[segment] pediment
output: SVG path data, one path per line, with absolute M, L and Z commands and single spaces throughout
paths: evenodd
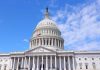
M 37 47 L 27 51 L 24 53 L 51 53 L 49 52 L 53 53 L 54 52 L 55 54 L 56 51 L 49 49 L 45 47 L 40 47 L 42 46 L 38 47 Z

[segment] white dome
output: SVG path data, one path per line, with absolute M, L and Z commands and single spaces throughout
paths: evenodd
M 61 33 L 57 26 L 55 22 L 49 18 L 48 8 L 45 13 L 45 18 L 39 22 L 34 31 L 32 35 L 31 41 L 30 44 L 30 48 L 33 48 L 38 46 L 42 46 L 49 47 L 47 46 L 52 47 L 58 47 L 62 49 L 64 48 L 63 45 L 64 41 L 62 37 L 61 38 Z
M 44 19 L 40 21 L 36 27 L 32 37 L 37 37 L 38 34 L 41 34 L 41 36 L 60 36 L 61 34 L 61 33 L 56 24 L 54 21 L 48 18 L 44 18 Z
M 58 27 L 57 27 L 55 22 L 48 18 L 46 18 L 44 19 L 38 23 L 38 26 L 37 24 L 36 29 L 49 27 L 50 28 L 58 29 L 59 31 Z
M 56 22 L 55 22 L 49 18 L 49 16 L 48 9 L 45 13 L 45 18 L 39 22 L 35 29 L 35 30 L 32 37 L 37 37 L 37 35 L 41 34 L 41 36 L 61 36 L 61 33 L 56 24 Z

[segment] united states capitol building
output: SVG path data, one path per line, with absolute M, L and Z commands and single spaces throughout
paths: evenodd
M 0 70 L 100 70 L 100 51 L 72 51 L 64 50 L 64 39 L 61 37 L 61 33 L 56 24 L 52 19 L 51 21 L 48 10 L 47 8 L 44 15 L 44 19 L 39 22 L 36 27 L 32 35 L 30 42 L 30 46 L 29 50 L 22 52 L 14 52 L 6 54 L 0 54 Z

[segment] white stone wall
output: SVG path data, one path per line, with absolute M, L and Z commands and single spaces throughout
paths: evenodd
M 74 63 L 75 67 L 75 69 L 73 68 L 73 64 L 72 60 L 73 61 L 71 57 L 70 60 L 71 58 L 70 62 L 71 66 L 70 64 L 70 69 L 68 67 L 68 70 L 95 70 L 100 70 L 100 54 L 96 53 L 92 53 L 92 54 L 87 53 L 83 54 L 82 52 L 82 55 L 79 51 L 79 53 L 75 53 L 75 55 L 73 54 L 75 57 L 75 63 L 74 61 L 75 65 Z M 11 57 L 7 55 L 2 55 L 4 54 L 0 55 L 0 66 L 1 66 L 0 70 L 4 70 L 5 64 L 6 66 L 6 70 L 12 70 L 11 67 L 12 69 L 12 64 Z M 63 70 L 64 68 L 64 60 L 62 56 L 61 62 L 61 69 Z M 58 65 L 60 65 L 58 56 L 57 58 L 57 68 L 59 68 L 60 66 Z M 67 68 L 69 63 L 68 62 L 67 56 L 66 59 L 66 64 Z M 52 61 L 54 67 L 55 62 L 54 58 L 54 56 L 52 60 L 53 62 Z M 50 59 L 48 59 L 48 65 L 50 69 Z M 46 59 L 44 57 L 44 63 L 43 61 L 44 65 L 46 63 Z M 16 64 L 18 63 L 16 58 L 15 67 L 16 70 Z M 20 64 L 22 60 L 21 59 L 23 58 L 20 57 Z M 32 58 L 31 57 L 31 62 L 33 62 Z M 37 64 L 36 60 L 35 59 L 35 64 Z M 40 59 L 39 63 L 40 61 L 40 65 L 41 63 L 40 60 L 41 61 L 41 57 Z M 86 65 L 87 65 L 87 69 L 86 69 Z M 66 54 L 68 54 L 67 51 Z M 31 65 L 30 67 L 32 67 Z M 27 60 L 28 62 L 28 59 Z
M 11 65 L 10 62 L 11 64 L 11 59 L 7 56 L 0 56 L 0 70 L 4 70 L 6 66 L 6 70 L 10 70 L 11 66 L 10 68 Z
M 85 54 L 87 55 L 76 55 L 75 58 L 76 65 L 75 63 L 76 67 L 76 70 L 96 70 L 100 70 L 100 55 L 95 55 L 93 54 L 89 55 Z M 86 68 L 87 65 L 87 69 Z

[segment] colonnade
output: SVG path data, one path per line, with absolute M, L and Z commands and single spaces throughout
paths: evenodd
M 36 29 L 34 32 L 33 37 L 36 37 L 38 34 L 47 35 L 57 36 L 61 36 L 61 32 L 58 30 L 54 28 L 38 28 L 40 29 Z
M 31 41 L 31 48 L 34 46 L 41 46 L 39 45 L 43 46 L 41 45 L 45 46 L 43 45 L 50 46 L 56 46 L 63 49 L 63 40 L 58 39 L 54 38 L 38 38 Z
M 72 56 L 28 56 L 24 57 L 12 57 L 12 70 L 75 70 L 74 57 Z

